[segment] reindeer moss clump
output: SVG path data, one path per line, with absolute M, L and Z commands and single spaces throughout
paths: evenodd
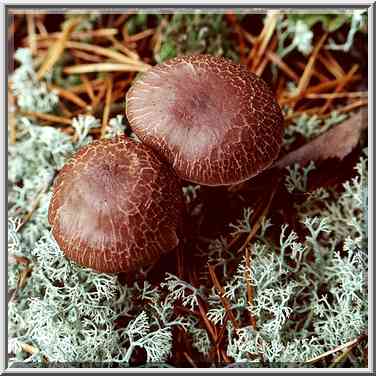
M 29 123 L 22 119 L 20 125 L 26 127 L 23 136 L 10 150 L 12 162 L 10 178 L 13 184 L 21 178 L 17 171 L 35 171 L 30 176 L 23 174 L 24 187 L 21 191 L 16 185 L 10 190 L 9 251 L 9 287 L 12 297 L 9 303 L 9 319 L 11 363 L 35 362 L 41 366 L 56 362 L 70 364 L 81 362 L 128 365 L 134 352 L 145 351 L 145 362 L 159 363 L 168 361 L 173 349 L 173 329 L 180 327 L 192 341 L 192 345 L 204 362 L 211 348 L 210 334 L 195 314 L 177 314 L 174 307 L 180 305 L 194 312 L 199 310 L 200 302 L 208 304 L 207 319 L 214 325 L 225 325 L 226 355 L 235 362 L 243 362 L 250 367 L 273 367 L 302 366 L 323 353 L 363 335 L 367 327 L 367 293 L 366 278 L 367 256 L 367 156 L 366 151 L 356 166 L 356 176 L 344 184 L 342 192 L 322 189 L 308 193 L 305 202 L 296 209 L 307 234 L 304 239 L 299 240 L 297 234 L 285 224 L 279 230 L 279 241 L 269 238 L 273 225 L 269 219 L 263 221 L 254 241 L 236 269 L 230 273 L 228 267 L 236 255 L 228 251 L 228 243 L 222 238 L 210 240 L 204 252 L 208 254 L 210 263 L 223 278 L 224 294 L 234 315 L 234 321 L 226 319 L 226 310 L 217 290 L 204 285 L 195 286 L 169 273 L 157 284 L 146 281 L 126 285 L 115 276 L 96 273 L 73 264 L 65 258 L 50 234 L 46 218 L 50 194 L 49 189 L 41 193 L 38 207 L 30 221 L 20 228 L 16 213 L 30 211 L 30 198 L 38 195 L 39 187 L 36 183 L 40 176 L 47 176 L 57 170 L 76 147 L 61 133 L 51 128 Z M 292 192 L 304 192 L 309 171 L 297 168 L 290 168 L 286 178 L 286 186 Z M 250 232 L 252 225 L 252 210 L 245 208 L 243 217 L 231 226 L 233 238 Z M 254 292 L 253 302 L 249 302 L 247 287 L 252 284 Z M 77 124 L 96 123 L 90 118 L 80 118 Z M 54 138 L 61 148 L 52 150 L 55 144 L 50 137 Z M 37 162 L 41 155 L 50 156 L 42 162 Z M 253 317 L 255 324 L 249 321 L 249 314 Z M 32 137 L 37 130 L 39 137 Z

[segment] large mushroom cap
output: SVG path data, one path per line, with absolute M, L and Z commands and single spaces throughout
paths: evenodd
M 278 156 L 283 134 L 283 119 L 281 111 L 271 90 L 264 81 L 245 67 L 222 58 L 208 55 L 193 55 L 176 58 L 154 67 L 137 80 L 127 94 L 127 116 L 133 130 L 142 141 L 150 146 L 170 163 L 181 178 L 204 185 L 225 185 L 237 183 L 249 179 L 270 165 Z
M 102 272 L 128 272 L 147 265 L 158 259 L 161 254 L 172 250 L 178 245 L 180 225 L 183 212 L 183 195 L 177 177 L 169 167 L 158 159 L 154 152 L 142 144 L 134 142 L 124 137 L 114 139 L 95 141 L 82 149 L 63 167 L 55 181 L 53 195 L 49 209 L 49 219 L 55 239 L 67 257 L 80 264 Z

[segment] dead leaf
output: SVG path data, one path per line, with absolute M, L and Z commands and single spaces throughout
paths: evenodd
M 284 168 L 295 163 L 302 165 L 304 165 L 310 161 L 320 161 L 332 158 L 336 158 L 341 160 L 345 157 L 355 148 L 359 141 L 362 131 L 367 128 L 368 116 L 367 107 L 342 123 L 334 127 L 325 133 L 299 148 L 289 153 L 277 161 L 273 167 Z

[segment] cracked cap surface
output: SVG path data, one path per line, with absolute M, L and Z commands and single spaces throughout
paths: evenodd
M 125 137 L 118 137 L 111 140 L 103 140 L 95 141 L 79 150 L 60 172 L 54 183 L 53 194 L 49 208 L 48 218 L 52 228 L 52 232 L 58 244 L 68 258 L 80 264 L 101 272 L 125 272 L 134 271 L 157 260 L 161 254 L 171 251 L 178 246 L 182 214 L 184 208 L 182 191 L 178 179 L 169 166 L 159 160 L 153 151 L 143 144 L 133 142 Z
M 171 165 L 179 177 L 192 182 L 205 185 L 226 185 L 238 183 L 254 176 L 269 166 L 278 157 L 283 135 L 283 119 L 281 110 L 271 90 L 263 80 L 243 66 L 222 58 L 208 55 L 191 55 L 173 59 L 152 68 L 133 84 L 126 97 L 126 113 L 132 129 L 142 141 L 152 148 Z

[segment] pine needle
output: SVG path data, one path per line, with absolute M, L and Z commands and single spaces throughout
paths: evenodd
M 102 59 L 103 60 L 100 56 L 96 55 L 86 52 L 78 50 L 71 50 L 71 55 L 78 59 L 83 60 L 87 62 L 94 63 L 102 63 Z
M 35 20 L 36 26 L 40 35 L 44 37 L 48 37 L 48 33 L 46 28 L 43 23 L 40 19 Z
M 103 113 L 102 123 L 101 132 L 101 137 L 102 139 L 105 135 L 106 130 L 108 123 L 110 111 L 111 102 L 112 98 L 112 94 L 113 82 L 111 77 L 109 77 L 107 81 L 107 88 L 105 102 L 105 107 Z
M 275 53 L 271 51 L 268 51 L 267 54 L 268 59 L 273 63 L 279 67 L 286 75 L 294 81 L 298 82 L 299 81 L 299 77 L 283 60 Z
M 106 85 L 102 85 L 99 90 L 97 95 L 92 102 L 92 109 L 94 110 L 98 105 L 102 99 L 106 92 L 107 87 Z
M 263 57 L 255 72 L 257 75 L 261 76 L 263 73 L 266 67 L 269 62 L 269 57 L 267 53 L 266 52 L 263 56 Z M 270 42 L 269 50 L 272 51 L 276 48 L 277 44 L 277 38 L 275 37 L 273 37 L 271 44 Z
M 99 63 L 97 64 L 84 64 L 71 66 L 64 68 L 64 73 L 69 74 L 80 74 L 84 73 L 105 72 L 113 72 L 117 71 L 124 72 L 145 72 L 149 69 L 141 65 L 127 64 L 105 63 Z
M 202 304 L 199 300 L 198 304 L 201 317 L 203 320 L 205 325 L 208 332 L 211 336 L 212 338 L 212 342 L 215 344 L 217 340 L 217 336 L 214 330 L 212 325 L 208 319 L 205 311 L 203 306 L 202 305 Z
M 39 353 L 40 351 L 39 349 L 29 344 L 23 343 L 21 343 L 20 346 L 22 350 L 23 351 L 32 355 L 35 355 Z M 43 356 L 43 363 L 46 364 L 48 363 L 48 358 L 45 356 Z
M 192 358 L 190 357 L 188 353 L 184 351 L 183 354 L 187 360 L 191 365 L 193 368 L 197 368 L 197 366 L 194 362 Z
M 43 196 L 51 185 L 55 176 L 54 175 L 47 179 L 37 194 L 35 198 L 32 203 L 30 211 L 23 217 L 18 229 L 19 230 L 30 220 L 33 214 L 38 207 Z
M 310 359 L 305 362 L 306 364 L 310 364 L 315 362 L 330 355 L 335 353 L 339 351 L 350 347 L 351 348 L 352 348 L 368 335 L 364 334 L 342 345 L 338 346 L 337 347 L 318 356 Z
M 350 81 L 359 67 L 359 65 L 355 64 L 350 70 L 343 78 L 340 83 L 335 90 L 335 93 L 337 93 L 341 91 Z M 320 111 L 321 114 L 325 113 L 327 111 L 331 104 L 334 98 L 328 98 L 326 101 L 326 102 Z
M 337 112 L 340 113 L 346 113 L 352 111 L 357 108 L 367 106 L 368 104 L 368 99 L 360 99 L 346 106 L 341 107 L 337 109 Z
M 108 39 L 112 42 L 114 47 L 121 51 L 126 55 L 132 59 L 135 60 L 140 60 L 140 58 L 138 54 L 134 51 L 131 50 L 117 40 L 112 36 L 109 36 Z
M 339 64 L 333 57 L 330 53 L 329 51 L 322 51 L 322 53 L 318 55 L 318 59 L 323 65 L 334 77 L 338 79 L 342 78 L 345 74 L 344 70 L 342 68 Z
M 83 84 L 81 84 L 69 87 L 69 91 L 73 93 L 78 94 L 83 93 L 87 91 L 87 86 L 84 82 Z M 92 85 L 93 90 L 97 90 L 99 88 L 104 84 L 105 80 L 104 78 L 97 78 L 99 79 L 92 80 L 90 81 L 91 87 Z
M 274 197 L 276 192 L 279 185 L 280 184 L 275 184 L 270 194 L 269 199 L 264 209 L 261 214 L 258 218 L 257 222 L 253 225 L 251 230 L 242 246 L 238 249 L 237 253 L 240 254 L 242 253 L 249 243 L 254 237 L 259 229 L 261 225 L 262 220 L 265 219 L 269 210 Z
M 50 122 L 55 123 L 70 125 L 72 124 L 72 120 L 64 117 L 50 114 L 37 112 L 24 112 L 23 115 L 36 118 Z
M 31 345 L 24 343 L 23 343 L 20 345 L 23 351 L 30 354 L 34 355 L 39 353 L 39 349 Z
M 28 43 L 33 56 L 34 55 L 35 55 L 37 48 L 36 39 L 35 26 L 35 22 L 34 15 L 32 14 L 27 14 L 26 17 L 27 21 L 28 39 Z
M 310 80 L 312 76 L 312 70 L 316 61 L 317 56 L 326 39 L 328 34 L 326 32 L 320 39 L 318 43 L 316 45 L 309 59 L 305 69 L 301 78 L 298 85 L 297 92 L 299 94 L 305 91 L 308 87 Z
M 246 282 L 247 298 L 247 303 L 249 307 L 249 308 L 253 306 L 254 293 L 252 284 L 251 283 L 251 271 L 250 273 L 251 267 L 251 258 L 249 254 L 249 249 L 250 248 L 246 247 L 245 252 L 245 264 L 246 268 L 245 271 L 245 275 L 244 277 Z M 256 320 L 253 314 L 249 311 L 250 319 L 251 324 L 254 329 L 256 329 Z
M 323 73 L 314 67 L 312 69 L 312 77 L 316 77 L 320 82 L 327 82 L 331 80 L 330 78 L 329 78 Z M 296 63 L 297 67 L 298 67 L 304 71 L 306 64 L 300 61 Z
M 307 95 L 314 93 L 318 93 L 325 90 L 331 89 L 336 86 L 344 80 L 342 79 L 335 79 L 337 80 L 327 81 L 310 87 L 304 92 L 299 94 L 295 94 L 289 97 L 285 97 L 280 100 L 279 104 L 282 105 L 291 105 L 299 100 L 303 98 Z M 362 77 L 359 75 L 354 75 L 349 81 L 350 84 L 350 82 L 354 82 L 360 79 Z
M 86 43 L 70 41 L 66 43 L 66 47 L 69 48 L 87 51 L 110 58 L 117 62 L 125 64 L 133 64 L 144 67 L 146 69 L 150 67 L 148 64 L 144 63 L 137 59 L 137 60 L 124 55 L 116 51 L 110 50 L 112 49 L 104 48 L 99 46 Z
M 8 121 L 10 132 L 10 144 L 14 145 L 15 143 L 16 145 L 17 137 L 17 130 L 15 112 L 15 99 L 12 93 L 9 90 L 8 95 L 8 103 L 9 101 L 8 108 Z
M 75 40 L 84 40 L 88 38 L 108 37 L 112 37 L 118 33 L 118 30 L 114 28 L 109 28 L 107 29 L 99 29 L 87 31 L 76 32 L 72 32 L 70 35 L 71 38 Z M 63 33 L 61 32 L 56 32 L 52 33 L 41 33 L 36 35 L 36 39 L 38 47 L 40 42 L 51 42 L 62 37 Z M 23 39 L 23 44 L 27 43 L 27 39 Z
M 115 27 L 120 27 L 125 22 L 128 17 L 129 19 L 130 14 L 121 14 L 123 15 L 119 15 L 119 17 L 111 24 Z
M 327 99 L 348 98 L 356 98 L 363 97 L 367 98 L 368 96 L 368 92 L 362 91 L 358 91 L 356 92 L 342 92 L 326 93 L 322 93 L 316 94 L 314 93 L 305 95 L 305 98 L 310 99 Z
M 64 26 L 63 31 L 61 35 L 51 47 L 49 50 L 47 58 L 42 65 L 37 73 L 37 79 L 40 80 L 47 72 L 51 70 L 54 65 L 58 60 L 64 51 L 66 42 L 74 29 L 77 26 L 81 19 L 79 18 L 71 18 Z
M 231 307 L 227 299 L 224 295 L 224 290 L 219 281 L 214 270 L 214 268 L 212 265 L 208 264 L 208 268 L 210 276 L 215 287 L 219 295 L 221 301 L 226 311 L 229 315 L 229 319 L 230 319 L 234 327 L 237 329 L 239 328 L 239 325 L 231 309 Z
M 66 99 L 80 107 L 85 109 L 88 107 L 88 103 L 87 103 L 78 96 L 71 91 L 63 88 L 61 88 L 55 85 L 48 85 L 48 89 L 55 91 L 58 96 Z
M 136 34 L 135 34 L 131 36 L 126 36 L 125 41 L 125 42 L 130 43 L 138 41 L 154 34 L 155 29 L 148 29 Z
M 265 52 L 268 45 L 271 39 L 275 29 L 279 15 L 279 11 L 269 11 L 265 20 L 264 27 L 259 36 L 256 43 L 250 53 L 248 57 L 248 62 L 252 62 L 251 67 L 251 71 L 255 71 L 259 66 L 260 61 Z
M 95 97 L 93 87 L 91 82 L 87 77 L 85 74 L 83 74 L 79 76 L 84 85 L 87 93 L 92 102 L 93 101 Z

